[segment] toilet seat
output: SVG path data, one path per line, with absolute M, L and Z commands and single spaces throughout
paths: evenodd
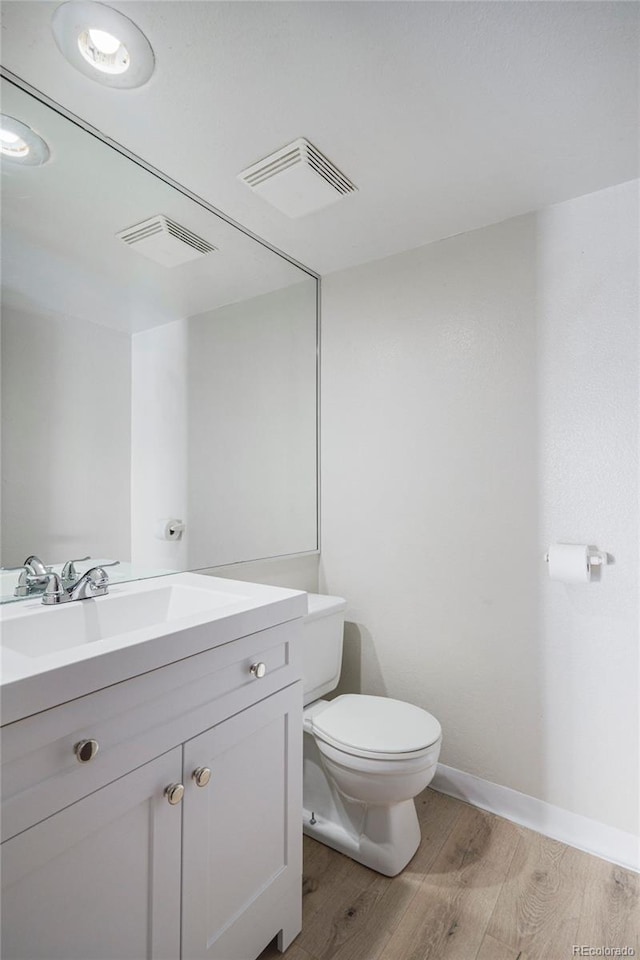
M 405 760 L 422 757 L 443 735 L 438 720 L 426 711 L 409 703 L 388 698 L 363 695 L 344 695 L 338 697 L 310 717 L 310 727 L 317 738 L 345 754 L 355 757 L 388 761 Z

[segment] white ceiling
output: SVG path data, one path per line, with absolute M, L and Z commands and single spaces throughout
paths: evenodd
M 156 71 L 148 84 L 136 90 L 111 90 L 81 76 L 62 57 L 53 40 L 49 20 L 58 3 L 5 0 L 2 13 L 2 64 L 304 264 L 323 273 L 384 256 L 637 177 L 637 146 L 639 6 L 636 2 L 447 2 L 353 2 L 229 2 L 180 0 L 112 2 L 143 29 L 156 52 Z M 236 178 L 242 169 L 301 135 L 309 139 L 358 186 L 358 192 L 319 212 L 294 221 L 270 207 Z

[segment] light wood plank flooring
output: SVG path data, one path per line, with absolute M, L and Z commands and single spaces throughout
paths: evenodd
M 416 800 L 422 831 L 422 844 L 412 861 L 397 878 L 385 878 L 305 836 L 302 932 L 283 956 L 272 943 L 259 960 L 429 960 L 570 960 L 574 945 L 633 948 L 640 959 L 640 877 L 635 874 L 427 788 Z

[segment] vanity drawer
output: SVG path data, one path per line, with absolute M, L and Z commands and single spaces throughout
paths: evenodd
M 2 728 L 2 837 L 3 841 L 177 745 L 294 682 L 302 678 L 302 621 L 298 619 L 273 627 L 103 689 Z M 98 751 L 88 762 L 79 762 L 74 749 L 81 741 L 97 741 Z

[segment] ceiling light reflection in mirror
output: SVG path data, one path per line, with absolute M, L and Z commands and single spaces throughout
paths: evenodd
M 14 117 L 2 114 L 0 118 L 0 155 L 7 160 L 29 166 L 38 166 L 46 163 L 49 158 L 49 149 L 46 142 L 29 126 Z
M 2 390 L 2 567 L 17 565 L 34 552 L 50 565 L 85 555 L 122 560 L 117 579 L 151 575 L 160 570 L 197 569 L 317 549 L 316 279 L 11 83 L 2 80 L 3 106 L 9 116 L 21 118 L 52 146 L 50 162 L 31 170 L 3 159 Z M 159 520 L 176 516 L 186 523 L 181 541 L 168 543 L 156 537 Z

